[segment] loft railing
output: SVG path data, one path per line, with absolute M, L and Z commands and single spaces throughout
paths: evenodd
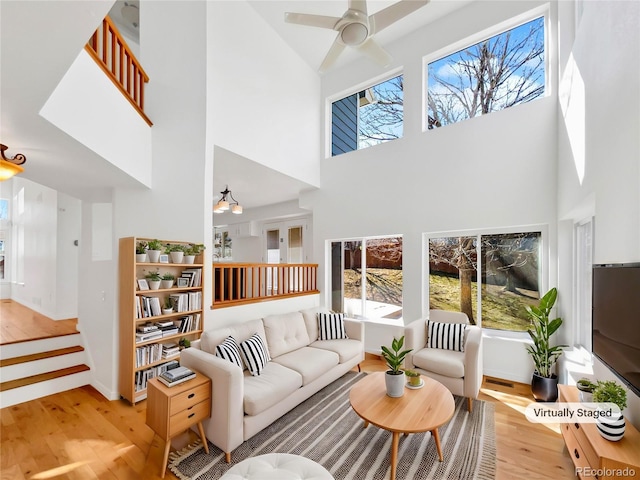
M 151 126 L 151 122 L 144 112 L 144 87 L 149 78 L 110 18 L 107 16 L 86 45 L 85 49 L 124 95 L 147 123 Z
M 212 308 L 220 308 L 278 299 L 319 293 L 317 286 L 317 264 L 264 264 L 242 263 L 228 263 L 213 263 L 213 303 Z

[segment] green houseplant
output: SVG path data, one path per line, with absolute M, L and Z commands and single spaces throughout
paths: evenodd
M 153 263 L 157 263 L 159 261 L 159 257 L 162 252 L 163 246 L 161 242 L 157 238 L 148 242 L 148 248 L 147 253 L 149 260 L 149 262 Z
M 607 403 L 612 403 L 618 406 L 620 413 L 616 415 L 615 412 L 611 417 L 603 416 L 598 416 L 596 422 L 598 430 L 602 437 L 611 441 L 618 441 L 624 436 L 625 428 L 625 420 L 622 411 L 627 405 L 627 393 L 625 389 L 615 381 L 598 381 L 593 391 L 593 402 L 598 404 Z M 606 406 L 598 406 L 599 410 L 603 411 L 607 411 Z
M 586 378 L 582 378 L 576 382 L 576 386 L 579 391 L 580 400 L 583 402 L 592 402 L 592 396 L 593 392 L 597 385 L 593 383 L 588 379 Z
M 136 262 L 141 263 L 146 261 L 147 257 L 147 255 L 148 243 L 144 241 L 138 241 L 135 248 L 136 250 Z
M 157 271 L 153 271 L 155 272 L 148 272 L 145 276 L 148 282 L 150 290 L 155 290 L 159 289 L 161 284 L 161 280 L 162 280 L 159 272 Z
M 413 387 L 416 387 L 420 386 L 421 382 L 421 378 L 420 373 L 414 370 L 409 369 L 405 369 L 404 371 L 405 375 L 408 379 L 409 385 Z
M 185 248 L 185 258 L 184 262 L 190 264 L 194 263 L 196 256 L 201 254 L 205 250 L 205 246 L 202 244 L 191 244 Z
M 404 393 L 404 376 L 401 367 L 407 354 L 413 349 L 403 350 L 404 336 L 398 339 L 394 338 L 391 345 L 391 350 L 386 346 L 381 346 L 381 354 L 390 369 L 386 371 L 385 379 L 387 395 L 391 397 L 401 397 Z
M 540 300 L 538 306 L 527 306 L 526 309 L 531 318 L 531 326 L 527 331 L 533 342 L 532 346 L 527 344 L 526 348 L 533 360 L 535 368 L 532 380 L 532 392 L 536 401 L 549 402 L 555 401 L 558 395 L 557 390 L 558 379 L 553 370 L 554 365 L 563 352 L 564 345 L 551 345 L 550 338 L 559 328 L 563 322 L 561 318 L 550 319 L 550 314 L 558 295 L 556 288 L 551 288 Z
M 167 272 L 162 275 L 161 280 L 161 288 L 165 289 L 168 288 L 172 288 L 175 281 L 175 275 L 169 272 Z

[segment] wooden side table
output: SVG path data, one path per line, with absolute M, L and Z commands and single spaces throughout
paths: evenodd
M 171 439 L 196 424 L 206 452 L 209 453 L 207 441 L 201 421 L 211 416 L 211 379 L 196 371 L 196 378 L 172 387 L 167 387 L 156 378 L 149 380 L 147 388 L 147 399 L 146 422 L 149 427 L 153 429 L 155 433 L 165 441 L 165 447 L 161 475 L 164 479 L 171 443 Z

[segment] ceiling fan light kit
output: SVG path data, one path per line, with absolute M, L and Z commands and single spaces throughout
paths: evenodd
M 341 17 L 335 17 L 320 15 L 286 12 L 284 22 L 335 30 L 338 34 L 319 68 L 321 73 L 333 66 L 346 46 L 354 48 L 363 53 L 384 67 L 388 66 L 392 59 L 388 52 L 373 39 L 374 35 L 421 7 L 427 4 L 429 0 L 402 0 L 372 15 L 367 15 L 367 7 L 366 0 L 349 0 L 348 9 Z

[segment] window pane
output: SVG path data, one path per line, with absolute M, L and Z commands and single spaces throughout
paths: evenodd
M 431 63 L 427 65 L 428 87 L 427 124 L 429 129 L 447 125 L 530 101 L 544 95 L 545 85 L 544 18 L 541 17 Z
M 392 237 L 394 238 L 366 239 L 366 310 L 365 317 L 370 318 L 389 318 L 398 319 L 402 318 L 402 237 Z
M 279 230 L 269 230 L 266 232 L 267 246 L 267 263 L 280 263 L 280 251 L 279 234 Z
M 347 241 L 343 243 L 343 295 L 344 311 L 350 315 L 362 316 L 362 291 L 361 287 L 362 277 L 362 241 Z
M 453 237 L 433 238 L 429 239 L 429 308 L 462 312 L 466 313 L 472 324 L 476 324 L 477 312 L 477 237 L 473 236 Z
M 303 263 L 303 256 L 302 233 L 302 228 L 303 227 L 299 226 L 288 228 L 288 263 Z
M 525 331 L 531 324 L 525 305 L 537 305 L 540 297 L 539 285 L 540 277 L 539 266 L 540 244 L 541 232 L 524 233 L 489 235 L 481 235 L 482 277 L 482 289 L 481 293 L 482 309 L 482 326 L 486 328 L 519 331 Z
M 403 76 L 400 75 L 332 103 L 332 156 L 375 145 L 394 139 L 403 137 Z

